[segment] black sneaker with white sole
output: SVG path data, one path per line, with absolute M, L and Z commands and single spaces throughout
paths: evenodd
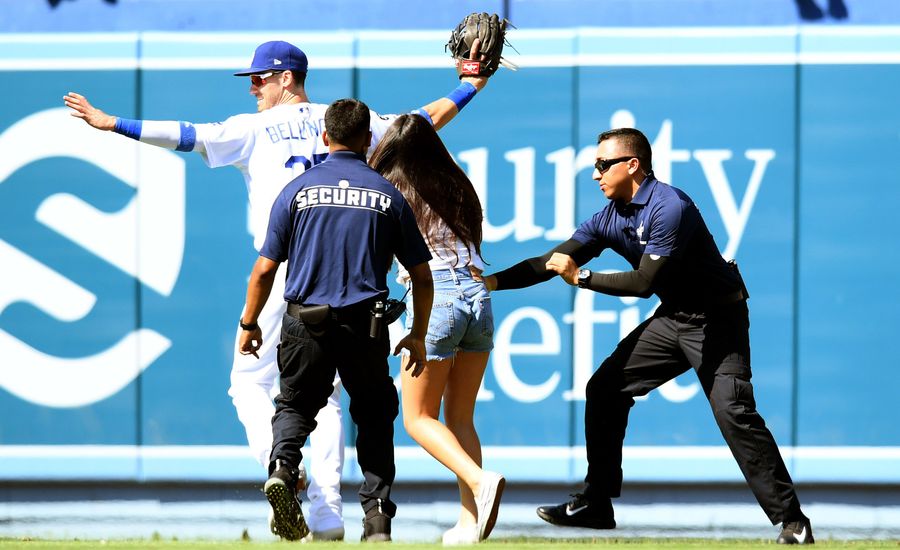
M 814 539 L 811 528 L 810 520 L 804 516 L 795 521 L 788 521 L 783 523 L 781 532 L 776 541 L 779 544 L 814 544 Z
M 378 498 L 376 506 L 367 511 L 363 520 L 363 532 L 360 538 L 362 542 L 391 542 L 391 516 L 385 513 L 382 504 L 382 500 Z
M 292 541 L 299 540 L 309 535 L 309 529 L 303 515 L 296 489 L 300 472 L 277 459 L 275 470 L 265 484 L 264 491 L 272 509 L 270 524 L 271 531 L 282 538 Z
M 301 462 L 297 470 L 298 477 L 297 478 L 296 489 L 298 494 L 307 488 L 308 484 L 308 475 L 303 464 Z M 274 510 L 270 507 L 268 514 L 268 523 L 271 533 L 277 536 L 279 535 L 275 522 Z M 333 539 L 329 538 L 324 540 L 342 540 L 343 536 L 342 534 L 340 539 Z M 341 528 L 341 532 L 343 532 L 343 528 Z
M 537 515 L 542 519 L 554 525 L 573 527 L 582 527 L 596 529 L 612 529 L 616 527 L 613 508 L 609 498 L 589 500 L 582 494 L 572 494 L 573 499 L 566 503 L 554 506 L 542 506 L 537 509 Z

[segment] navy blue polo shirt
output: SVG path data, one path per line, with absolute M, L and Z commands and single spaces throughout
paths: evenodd
M 741 288 L 740 278 L 722 257 L 697 207 L 686 193 L 649 176 L 642 183 L 629 205 L 614 200 L 578 228 L 571 238 L 590 248 L 595 258 L 605 249 L 610 248 L 622 256 L 637 270 L 644 253 L 667 258 L 667 263 L 654 282 L 653 292 L 665 303 L 699 307 L 719 297 L 731 294 Z
M 394 255 L 407 269 L 430 260 L 431 256 L 408 203 L 395 187 L 367 165 L 364 157 L 348 151 L 333 152 L 321 163 L 308 170 L 288 184 L 273 203 L 266 236 L 260 255 L 277 262 L 289 260 L 284 300 L 307 305 L 329 304 L 334 307 L 344 307 L 377 297 L 385 298 L 388 292 L 387 276 Z

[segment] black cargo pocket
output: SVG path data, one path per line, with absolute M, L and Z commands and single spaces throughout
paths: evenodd
M 756 405 L 752 385 L 749 380 L 743 377 L 735 376 L 733 379 L 735 405 L 739 407 L 742 413 L 756 413 Z
M 280 391 L 283 398 L 289 401 L 294 398 L 298 380 L 301 367 L 300 356 L 303 350 L 303 339 L 282 334 L 282 342 L 277 345 L 277 361 L 280 378 Z

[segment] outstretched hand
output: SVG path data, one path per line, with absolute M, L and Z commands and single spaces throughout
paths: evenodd
M 63 99 L 66 106 L 72 109 L 71 115 L 84 121 L 91 126 L 98 129 L 107 131 L 115 129 L 116 117 L 107 114 L 91 105 L 87 98 L 75 92 L 69 92 Z
M 406 362 L 405 370 L 412 369 L 411 376 L 416 378 L 424 371 L 426 364 L 426 351 L 424 339 L 415 337 L 410 333 L 400 340 L 392 353 L 397 356 L 403 348 L 407 349 L 410 353 L 408 362 Z

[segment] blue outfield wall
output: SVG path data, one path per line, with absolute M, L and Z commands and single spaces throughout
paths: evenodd
M 611 127 L 636 126 L 653 141 L 656 175 L 688 192 L 699 205 L 725 256 L 737 258 L 750 288 L 755 397 L 798 482 L 900 483 L 900 436 L 892 403 L 900 388 L 898 361 L 891 353 L 900 302 L 900 251 L 890 236 L 892 206 L 900 203 L 900 170 L 892 160 L 900 147 L 900 120 L 895 91 L 900 85 L 900 27 L 789 27 L 520 30 L 511 34 L 520 71 L 502 70 L 441 136 L 478 189 L 486 210 L 484 253 L 492 271 L 549 249 L 606 202 L 590 178 L 597 133 Z M 246 192 L 236 169 L 209 170 L 197 155 L 166 151 L 88 128 L 62 108 L 62 95 L 77 90 L 107 112 L 135 118 L 215 121 L 256 109 L 246 81 L 229 74 L 246 63 L 256 43 L 281 37 L 301 45 L 310 56 L 309 92 L 315 102 L 356 94 L 381 113 L 405 112 L 446 94 L 457 80 L 443 49 L 446 31 L 326 33 L 155 33 L 0 35 L 0 270 L 0 480 L 260 480 L 264 475 L 243 447 L 244 435 L 227 395 L 234 332 L 255 254 L 246 227 Z M 494 293 L 495 347 L 475 413 L 487 465 L 516 481 L 579 482 L 585 470 L 583 440 L 584 384 L 623 335 L 651 313 L 657 302 L 580 292 L 556 279 L 532 289 Z M 741 479 L 693 374 L 688 372 L 638 402 L 630 416 L 624 467 L 626 480 L 652 482 L 727 482 Z M 450 474 L 407 437 L 398 418 L 395 432 L 400 481 L 450 480 Z M 623 261 L 606 253 L 589 265 L 594 270 L 626 268 Z M 360 479 L 349 448 L 346 479 Z

